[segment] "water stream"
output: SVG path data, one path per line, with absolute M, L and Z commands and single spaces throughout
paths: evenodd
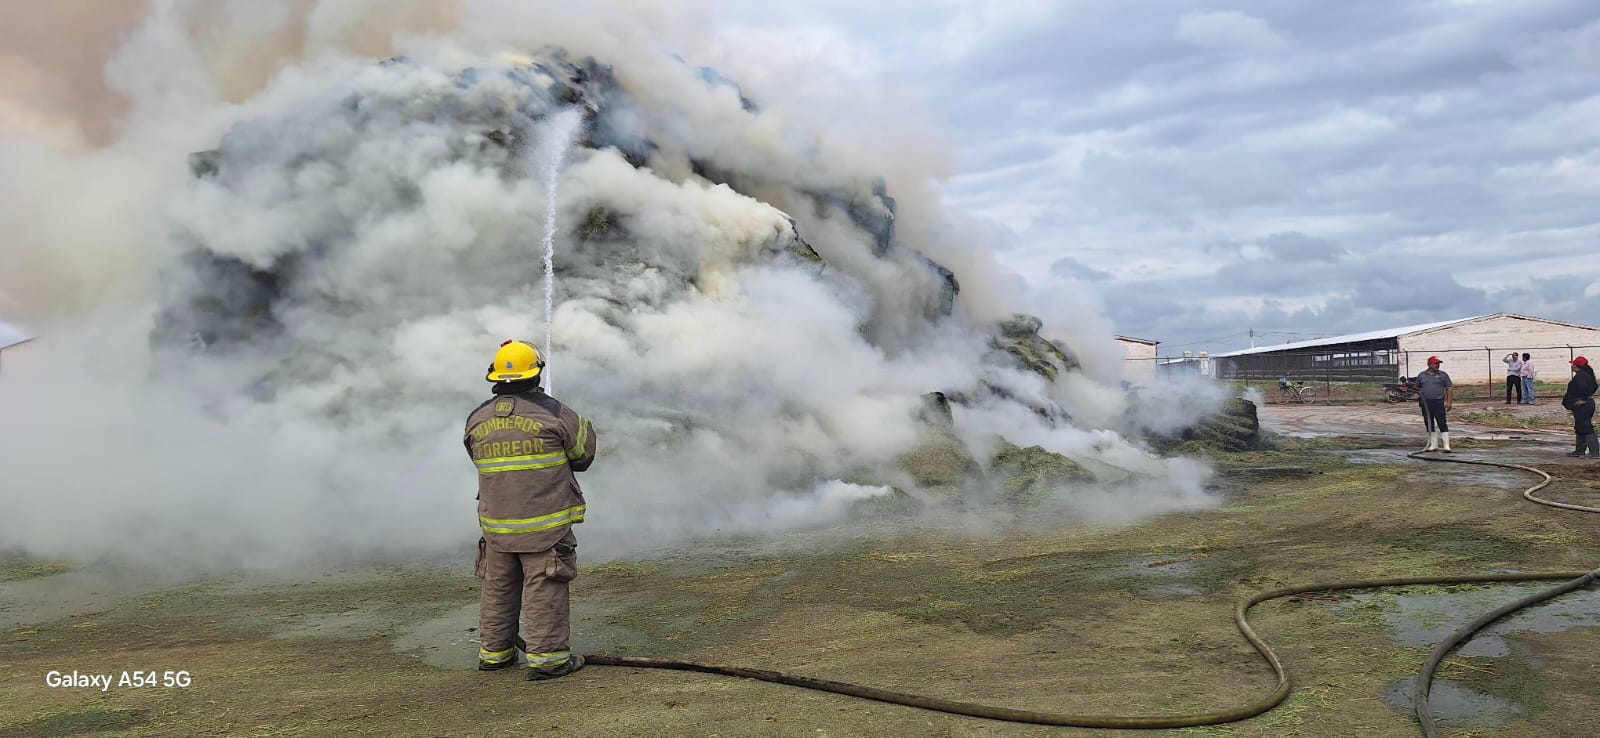
M 544 250 L 545 336 L 540 348 L 541 358 L 547 361 L 553 345 L 553 319 L 555 282 L 554 259 L 557 222 L 557 202 L 560 169 L 583 121 L 581 111 L 569 109 L 550 117 L 546 122 L 545 131 L 535 152 L 536 160 L 543 164 L 546 196 L 545 225 L 542 242 Z M 548 368 L 542 374 L 544 390 L 548 393 L 553 389 Z

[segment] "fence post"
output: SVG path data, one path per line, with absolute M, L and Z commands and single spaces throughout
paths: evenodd
M 1325 372 L 1325 394 L 1330 402 L 1332 393 L 1331 390 L 1331 378 L 1333 362 L 1333 352 L 1330 351 L 1327 356 L 1327 366 Z
M 1486 361 L 1488 367 L 1487 378 L 1487 382 L 1488 390 L 1484 398 L 1486 400 L 1492 400 L 1495 394 L 1495 373 L 1493 363 L 1493 350 L 1485 345 Z

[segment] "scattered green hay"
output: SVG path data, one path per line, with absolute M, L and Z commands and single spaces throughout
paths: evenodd
M 971 534 L 896 520 L 889 532 L 857 537 L 825 531 L 788 534 L 588 567 L 575 599 L 574 647 L 771 669 L 988 704 L 1086 714 L 1174 714 L 1230 708 L 1270 693 L 1271 674 L 1231 627 L 1233 602 L 1268 588 L 1351 579 L 1525 569 L 1585 568 L 1596 541 L 1592 520 L 1514 503 L 1514 490 L 1451 486 L 1439 469 L 1417 464 L 1348 464 L 1327 444 L 1309 443 L 1295 451 L 1252 451 L 1239 455 L 1240 467 L 1313 467 L 1313 477 L 1248 478 L 1220 508 L 1174 514 L 1128 525 Z M 462 671 L 429 666 L 392 649 L 390 628 L 411 620 L 376 617 L 370 633 L 271 638 L 273 626 L 318 614 L 458 611 L 476 598 L 477 581 L 465 575 L 384 569 L 369 582 L 170 591 L 101 613 L 0 634 L 0 670 L 14 687 L 0 708 L 0 737 L 16 735 L 326 735 L 365 731 L 373 735 L 455 735 L 490 718 L 525 721 L 505 730 L 593 735 L 789 735 L 832 724 L 891 738 L 931 735 L 1033 736 L 1060 731 L 970 720 L 718 677 L 600 668 L 538 687 L 539 718 L 531 721 L 514 704 L 533 695 L 517 676 L 471 672 L 469 648 Z M 1396 643 L 1389 624 L 1400 597 L 1470 588 L 1451 586 L 1301 595 L 1261 604 L 1250 620 L 1294 674 L 1297 690 L 1283 706 L 1249 721 L 1173 731 L 1173 735 L 1247 737 L 1411 734 L 1412 717 L 1381 702 L 1384 690 L 1413 675 L 1427 651 Z M 1513 658 L 1451 657 L 1441 676 L 1480 692 L 1506 697 L 1528 707 L 1526 715 L 1482 735 L 1587 735 L 1593 686 L 1584 680 L 1600 650 L 1600 629 L 1513 634 Z M 198 687 L 183 694 L 113 690 L 106 695 L 46 689 L 36 677 L 88 643 L 94 660 L 121 668 L 149 662 L 192 671 Z M 1199 594 L 1152 595 L 1149 590 L 1172 584 Z M 748 553 L 781 543 L 783 556 Z M 596 714 L 597 702 L 621 705 Z
M 1054 381 L 1060 372 L 1076 369 L 1079 365 L 1056 345 L 1040 336 L 1038 332 L 1042 327 L 1042 321 L 1032 315 L 1014 314 L 999 324 L 1000 336 L 990 341 L 990 348 L 1010 355 L 1020 367 Z
M 913 517 L 925 510 L 926 504 L 897 487 L 890 487 L 890 493 L 871 497 L 859 501 L 852 506 L 853 514 L 859 518 L 902 518 Z
M 996 496 L 1003 502 L 1020 507 L 1029 507 L 1049 499 L 1056 488 L 1076 482 L 1092 481 L 1095 477 L 1080 464 L 1062 455 L 1047 450 L 1037 445 L 1023 448 L 1004 441 L 991 458 L 989 465 L 990 479 Z
M 1307 438 L 1274 435 L 1269 435 L 1273 448 L 1290 453 L 1324 451 L 1329 452 L 1397 448 L 1415 449 L 1418 440 L 1412 437 L 1394 434 L 1358 438 L 1354 437 L 1334 436 Z
M 935 429 L 927 429 L 921 442 L 899 458 L 899 466 L 912 476 L 919 491 L 926 497 L 937 499 L 944 503 L 957 504 L 961 501 L 963 488 L 982 477 L 982 469 L 961 441 L 951 432 Z
M 1269 449 L 1273 447 L 1262 435 L 1255 405 L 1246 399 L 1234 397 L 1227 400 L 1219 411 L 1172 437 L 1147 439 L 1156 449 L 1172 455 L 1193 456 L 1213 459 L 1225 454 Z
M 605 584 L 620 584 L 656 576 L 660 574 L 664 569 L 662 565 L 650 562 L 624 561 L 616 561 L 600 565 L 580 568 L 580 576 L 602 578 Z
M 1471 412 L 1460 416 L 1461 420 L 1479 425 L 1495 427 L 1535 429 L 1551 427 L 1553 423 L 1538 417 L 1520 417 L 1499 411 L 1489 411 Z
M 70 571 L 71 567 L 65 564 L 36 558 L 19 552 L 0 554 L 0 582 L 17 581 L 49 576 Z
M 808 244 L 803 241 L 797 240 L 793 240 L 786 248 L 787 252 L 804 262 L 819 266 L 827 265 L 825 259 L 819 254 Z
M 604 207 L 594 206 L 586 213 L 583 235 L 585 240 L 597 238 L 606 235 L 611 229 L 612 225 L 610 213 Z
M 1285 736 L 1322 736 L 1322 732 L 1318 727 L 1319 717 L 1315 715 L 1316 711 L 1333 709 L 1335 704 L 1331 695 L 1332 690 L 1324 686 L 1305 685 L 1294 691 L 1289 698 L 1277 708 L 1260 717 L 1264 725 L 1280 731 L 1279 734 Z
M 41 717 L 9 728 L 0 728 L 0 738 L 65 738 L 95 733 L 132 730 L 149 725 L 152 721 L 152 711 L 147 709 L 112 710 L 91 708 L 63 712 Z

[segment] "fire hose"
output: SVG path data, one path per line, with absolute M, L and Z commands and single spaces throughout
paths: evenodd
M 1227 710 L 1181 715 L 1116 716 L 1064 714 L 978 704 L 760 669 L 649 657 L 597 654 L 584 657 L 592 665 L 689 671 L 752 679 L 959 715 L 1028 724 L 1111 729 L 1161 729 L 1223 724 L 1260 715 L 1282 703 L 1293 691 L 1290 676 L 1278 657 L 1248 623 L 1248 610 L 1263 602 L 1299 594 L 1405 586 L 1530 581 L 1568 580 L 1563 585 L 1522 598 L 1481 617 L 1447 637 L 1432 653 L 1416 681 L 1414 704 L 1418 720 L 1427 738 L 1438 738 L 1439 732 L 1428 712 L 1428 694 L 1434 673 L 1447 654 L 1480 629 L 1513 612 L 1585 586 L 1600 578 L 1600 570 L 1389 578 L 1295 586 L 1265 592 L 1236 603 L 1233 616 L 1236 628 L 1274 672 L 1277 682 L 1273 691 L 1259 700 Z M 1501 467 L 1532 472 L 1543 477 L 1542 482 L 1527 489 L 1522 496 L 1534 502 L 1559 508 L 1600 513 L 1597 508 L 1555 502 L 1536 497 L 1532 494 L 1552 482 L 1548 474 L 1532 467 L 1491 462 L 1409 454 L 1410 458 Z
M 1483 628 L 1515 612 L 1583 587 L 1600 578 L 1600 569 L 1583 574 L 1559 586 L 1531 594 L 1485 614 L 1452 633 L 1433 650 L 1416 679 L 1413 704 L 1417 719 L 1427 738 L 1439 738 L 1440 734 L 1429 711 L 1429 692 L 1435 672 L 1446 656 Z M 1557 508 L 1585 512 L 1600 513 L 1600 508 L 1556 502 L 1535 496 L 1534 493 L 1551 483 L 1551 476 L 1542 470 L 1528 466 L 1486 461 L 1424 456 L 1419 452 L 1407 456 L 1424 460 L 1490 466 L 1531 472 L 1543 478 L 1541 482 L 1523 491 L 1523 497 L 1535 503 Z

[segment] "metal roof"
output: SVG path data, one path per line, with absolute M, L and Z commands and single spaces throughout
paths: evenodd
M 1117 335 L 1113 337 L 1117 340 L 1132 342 L 1149 345 L 1158 345 L 1159 341 L 1147 339 L 1136 338 Z
M 1563 321 L 1511 313 L 1501 312 L 1432 323 L 1422 324 L 1361 333 L 1344 335 L 1248 349 L 1212 355 L 1212 358 L 1226 358 L 1239 356 L 1362 342 L 1415 335 L 1461 324 L 1492 318 L 1507 317 L 1565 326 L 1585 330 L 1600 331 L 1597 327 Z
M 1406 336 L 1464 323 L 1480 320 L 1486 318 L 1510 315 L 1505 313 L 1477 316 L 1437 322 L 1392 328 L 1381 330 L 1294 342 L 1217 354 L 1213 354 L 1211 358 L 1223 358 L 1341 344 L 1361 342 Z

